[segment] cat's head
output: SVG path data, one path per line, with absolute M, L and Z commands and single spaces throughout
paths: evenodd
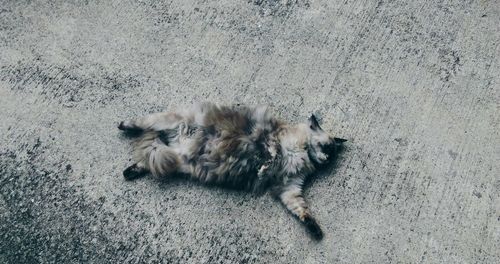
M 308 119 L 308 132 L 309 136 L 308 153 L 311 160 L 317 164 L 325 164 L 329 162 L 333 157 L 338 148 L 339 145 L 346 141 L 345 139 L 337 138 L 332 136 L 321 128 L 317 119 L 313 113 Z

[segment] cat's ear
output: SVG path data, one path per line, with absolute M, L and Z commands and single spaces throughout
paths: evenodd
M 336 143 L 342 143 L 347 141 L 347 139 L 339 138 L 335 137 L 334 140 Z
M 316 130 L 321 129 L 321 128 L 315 115 L 313 114 L 309 117 L 308 121 L 309 119 L 309 125 L 312 130 Z

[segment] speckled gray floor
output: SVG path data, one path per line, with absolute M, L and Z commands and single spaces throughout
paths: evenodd
M 497 0 L 455 1 L 222 0 L 218 1 L 10 1 L 0 1 L 0 263 L 10 263 L 338 263 L 500 263 L 500 45 L 500 4 Z M 312 111 L 321 113 L 324 127 L 349 140 L 334 169 L 320 174 L 310 185 L 306 195 L 326 234 L 324 241 L 314 242 L 301 225 L 268 195 L 257 197 L 244 193 L 200 186 L 183 180 L 161 183 L 148 178 L 126 183 L 120 173 L 130 162 L 131 145 L 115 128 L 119 120 L 202 100 L 231 103 L 268 104 L 284 119 L 294 122 L 303 121 Z

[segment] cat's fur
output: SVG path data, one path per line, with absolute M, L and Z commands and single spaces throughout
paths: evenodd
M 139 177 L 150 171 L 154 176 L 165 178 L 176 174 L 185 175 L 202 183 L 222 185 L 249 190 L 261 193 L 269 189 L 278 197 L 290 212 L 297 216 L 315 238 L 321 239 L 323 235 L 320 227 L 312 216 L 304 199 L 302 189 L 305 179 L 320 166 L 325 164 L 334 153 L 337 145 L 345 140 L 331 137 L 321 129 L 313 114 L 305 124 L 289 125 L 271 116 L 266 106 L 251 107 L 237 106 L 220 106 L 209 103 L 202 103 L 184 111 L 157 113 L 133 120 L 121 122 L 118 128 L 127 132 L 137 133 L 139 136 L 134 145 L 134 157 L 135 163 L 123 172 L 124 177 L 129 180 Z

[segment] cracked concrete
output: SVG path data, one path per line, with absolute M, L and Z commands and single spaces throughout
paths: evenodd
M 500 263 L 500 110 L 500 4 L 496 1 L 324 1 L 320 0 L 154 1 L 0 1 L 0 263 L 435 263 Z M 245 193 L 205 187 L 181 180 L 159 183 L 150 178 L 125 183 L 120 173 L 130 161 L 131 145 L 116 129 L 119 120 L 203 100 L 225 103 L 269 104 L 280 117 L 292 122 L 303 121 L 312 111 L 322 114 L 324 127 L 349 140 L 334 169 L 319 174 L 305 194 L 326 235 L 320 243 L 312 240 L 299 223 L 268 195 L 257 197 Z

